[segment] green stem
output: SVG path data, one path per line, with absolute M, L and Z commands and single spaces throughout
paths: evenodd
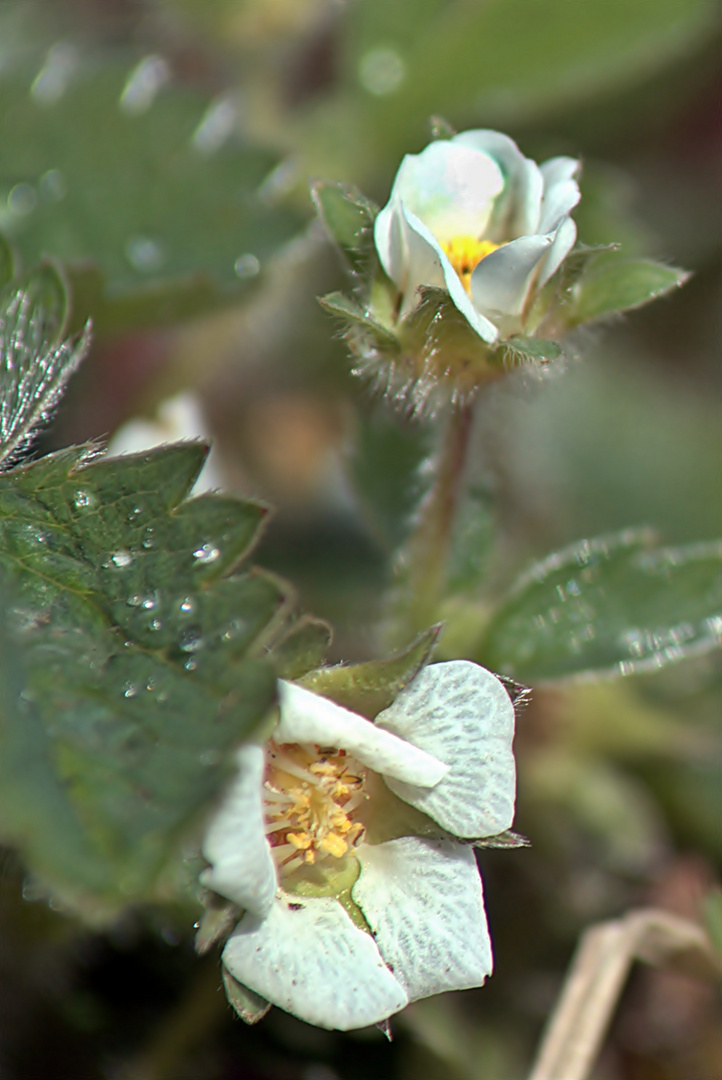
M 420 509 L 416 527 L 408 544 L 400 616 L 404 634 L 414 633 L 429 626 L 438 616 L 438 606 L 443 597 L 453 527 L 466 461 L 473 418 L 473 406 L 468 403 L 456 403 L 451 406 L 446 428 L 437 458 L 435 480 Z

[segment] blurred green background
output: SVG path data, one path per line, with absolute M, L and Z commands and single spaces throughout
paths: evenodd
M 95 343 L 45 441 L 45 449 L 106 435 L 184 389 L 199 395 L 228 489 L 263 498 L 279 508 L 257 559 L 295 582 L 303 607 L 335 624 L 334 659 L 362 659 L 385 651 L 376 629 L 392 561 L 382 533 L 353 492 L 345 462 L 365 425 L 388 410 L 349 375 L 347 351 L 314 298 L 346 284 L 337 255 L 314 222 L 307 183 L 318 176 L 354 183 L 383 203 L 401 157 L 426 145 L 432 113 L 456 127 L 494 127 L 509 132 L 531 158 L 568 154 L 583 158 L 582 202 L 575 215 L 585 244 L 620 242 L 625 253 L 652 255 L 693 271 L 691 281 L 674 296 L 571 341 L 565 366 L 545 378 L 517 375 L 494 386 L 478 407 L 474 480 L 497 494 L 500 533 L 487 567 L 493 587 L 501 590 L 528 561 L 583 537 L 644 524 L 672 544 L 722 536 L 722 370 L 719 363 L 722 251 L 719 3 L 700 0 L 0 0 L 0 225 L 27 266 L 46 254 L 61 262 L 73 289 L 73 327 L 94 317 Z M 487 988 L 417 1003 L 396 1020 L 392 1045 L 376 1031 L 347 1036 L 312 1029 L 276 1010 L 257 1028 L 244 1028 L 225 1005 L 216 956 L 197 962 L 185 913 L 133 911 L 107 934 L 90 934 L 44 902 L 12 852 L 0 853 L 0 1075 L 7 1080 L 130 1078 L 236 1080 L 523 1080 L 579 933 L 589 924 L 646 903 L 699 919 L 701 897 L 719 879 L 722 860 L 722 661 L 716 653 L 618 682 L 539 688 L 518 722 L 519 829 L 533 840 L 531 850 L 484 852 L 481 860 L 498 969 Z M 716 990 L 665 972 L 635 972 L 594 1075 L 599 1080 L 709 1080 L 722 1074 L 722 1012 Z M 424 442 L 425 427 L 401 419 L 406 446 Z M 398 459 L 378 464 L 376 483 L 393 476 Z

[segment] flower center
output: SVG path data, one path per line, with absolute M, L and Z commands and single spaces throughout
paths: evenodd
M 269 745 L 264 786 L 264 805 L 267 837 L 279 871 L 286 873 L 305 863 L 312 864 L 329 857 L 342 858 L 363 838 L 364 826 L 356 817 L 367 796 L 364 791 L 365 769 L 339 749 L 291 744 L 279 745 L 272 741 Z
M 453 267 L 467 292 L 470 293 L 470 284 L 472 272 L 482 259 L 497 249 L 500 245 L 488 240 L 480 240 L 468 235 L 459 235 L 441 243 L 442 250 L 446 253 Z

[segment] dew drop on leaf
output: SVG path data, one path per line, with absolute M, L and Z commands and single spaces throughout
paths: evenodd
M 180 608 L 181 612 L 186 613 L 193 613 L 195 606 L 194 601 L 188 597 L 183 600 L 180 604 Z
M 117 568 L 127 568 L 133 562 L 133 555 L 126 549 L 121 549 L 113 554 L 111 557 L 111 561 Z
M 78 509 L 86 509 L 94 507 L 97 502 L 96 496 L 91 492 L 84 490 L 77 490 L 74 495 L 74 506 Z
M 216 547 L 209 543 L 207 543 L 193 551 L 193 558 L 202 564 L 208 564 L 217 560 L 220 556 L 220 550 Z
M 203 648 L 204 644 L 200 629 L 196 627 L 190 627 L 182 632 L 179 638 L 179 646 L 182 651 L 187 652 L 195 652 Z

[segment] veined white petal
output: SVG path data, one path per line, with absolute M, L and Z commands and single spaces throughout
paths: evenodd
M 549 236 L 532 235 L 521 237 L 499 248 L 481 260 L 471 275 L 471 296 L 475 307 L 491 319 L 498 321 L 498 315 L 519 315 L 523 310 L 527 295 L 538 266 L 551 246 L 552 240 Z
M 381 1022 L 404 1007 L 408 1001 L 406 993 L 384 962 L 371 936 L 356 927 L 338 902 L 332 898 L 308 898 L 279 893 L 267 917 L 263 920 L 247 912 L 229 939 L 222 954 L 223 963 L 237 980 L 277 1006 L 307 1022 L 328 1029 L 349 1030 Z
M 376 845 L 363 845 L 357 850 L 362 872 L 352 890 L 352 897 L 361 908 L 372 930 L 381 954 L 408 995 L 409 1001 L 446 991 L 481 986 L 493 969 L 492 952 L 483 903 L 482 885 L 473 852 L 463 844 L 415 837 L 406 837 Z
M 445 287 L 453 303 L 469 323 L 474 331 L 487 343 L 495 342 L 498 332 L 496 326 L 475 308 L 458 275 L 436 238 L 416 216 L 403 206 L 403 220 L 406 230 L 406 243 L 409 254 L 410 279 L 407 285 L 406 301 L 408 305 L 408 311 L 402 308 L 402 314 L 407 314 L 418 301 L 416 291 L 420 285 L 435 285 Z
M 246 744 L 236 752 L 238 771 L 224 795 L 221 805 L 208 826 L 202 845 L 202 853 L 211 865 L 200 874 L 202 884 L 234 902 L 240 907 L 263 917 L 271 907 L 276 888 L 276 870 L 264 832 L 262 790 L 265 756 L 261 747 Z
M 486 234 L 488 238 L 501 243 L 524 235 L 536 233 L 539 228 L 541 202 L 544 184 L 540 170 L 534 161 L 525 157 L 512 139 L 502 133 L 486 129 L 475 129 L 458 134 L 451 140 L 452 144 L 475 149 L 492 157 L 498 164 L 504 177 L 503 193 L 497 202 Z
M 457 144 L 453 141 L 440 140 L 429 144 L 419 155 L 406 155 L 397 173 L 392 190 L 392 200 L 395 196 L 442 242 L 461 235 L 469 235 L 479 239 L 484 235 L 493 210 L 496 198 L 504 187 L 504 179 L 498 165 L 492 157 L 471 147 Z
M 555 234 L 548 252 L 541 266 L 538 281 L 538 287 L 542 287 L 558 268 L 571 250 L 576 240 L 577 231 L 575 221 L 568 216 L 560 224 Z
M 460 660 L 430 665 L 421 671 L 390 707 L 377 717 L 376 726 L 385 728 L 423 748 L 450 766 L 449 774 L 433 789 L 424 789 L 384 776 L 389 788 L 403 800 L 426 813 L 445 829 L 459 837 L 478 838 L 498 834 L 511 826 L 514 814 L 515 788 L 515 765 L 512 749 L 515 710 L 502 684 L 492 673 L 469 661 Z
M 280 705 L 280 721 L 272 736 L 277 743 L 303 743 L 342 748 L 369 768 L 402 781 L 425 788 L 438 784 L 448 771 L 448 766 L 414 743 L 408 742 L 387 730 L 379 728 L 369 720 L 297 684 L 280 679 L 278 688 Z

